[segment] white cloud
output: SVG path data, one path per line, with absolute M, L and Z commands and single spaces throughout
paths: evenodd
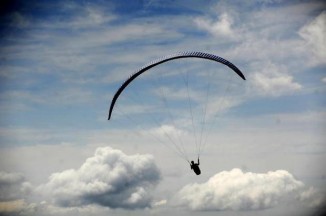
M 307 188 L 302 182 L 297 180 L 288 172 L 284 170 L 271 171 L 266 173 L 257 173 L 247 172 L 245 173 L 239 169 L 233 169 L 230 171 L 225 171 L 218 173 L 212 177 L 207 182 L 200 184 L 196 183 L 187 185 L 180 190 L 177 195 L 176 198 L 179 205 L 188 207 L 193 210 L 257 210 L 271 208 L 276 206 L 284 202 L 298 200 L 309 206 L 317 206 L 321 205 L 323 198 L 312 188 Z
M 229 37 L 233 38 L 234 36 L 234 32 L 232 28 L 233 20 L 231 16 L 227 13 L 222 13 L 218 18 L 218 20 L 213 20 L 206 18 L 202 18 L 202 17 L 195 19 L 195 22 L 199 28 L 200 28 L 207 31 L 213 35 L 217 37 Z
M 279 96 L 289 94 L 297 91 L 303 88 L 299 83 L 294 81 L 294 77 L 288 73 L 286 68 L 272 63 L 265 63 L 264 67 L 258 67 L 256 72 L 251 75 L 250 80 L 254 88 L 255 94 L 259 95 L 274 96 Z
M 293 77 L 291 75 L 285 74 L 269 74 L 258 73 L 254 74 L 253 79 L 254 84 L 258 89 L 258 90 L 262 91 L 264 95 L 270 95 L 277 96 L 289 93 L 289 92 L 293 92 L 301 89 L 301 85 L 300 84 L 293 81 Z
M 317 59 L 315 59 L 315 62 L 321 64 L 326 64 L 326 11 L 324 11 L 316 17 L 313 21 L 307 24 L 300 29 L 299 34 L 306 42 L 308 47 L 310 48 L 314 55 Z
M 149 207 L 151 203 L 151 192 L 154 187 L 160 178 L 160 173 L 154 162 L 153 157 L 149 155 L 135 155 L 129 156 L 118 150 L 107 147 L 97 148 L 94 156 L 87 159 L 78 170 L 72 169 L 57 173 L 52 174 L 49 179 L 48 183 L 40 186 L 38 190 L 53 197 L 53 201 L 60 206 L 67 207 L 82 206 L 94 204 L 112 208 L 121 208 L 132 209 Z

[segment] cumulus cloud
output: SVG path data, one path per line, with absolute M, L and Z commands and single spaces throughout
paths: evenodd
M 322 204 L 323 198 L 312 188 L 307 188 L 302 182 L 297 180 L 288 172 L 284 170 L 271 171 L 266 173 L 257 173 L 247 172 L 245 173 L 239 169 L 232 169 L 234 170 L 221 172 L 211 177 L 207 182 L 200 184 L 196 183 L 187 185 L 180 190 L 176 196 L 178 204 L 182 206 L 185 206 L 193 210 L 257 210 L 271 208 L 279 204 L 284 201 L 291 200 L 297 200 L 303 202 L 309 206 L 314 207 Z
M 307 24 L 300 29 L 299 34 L 306 42 L 308 46 L 314 54 L 317 59 L 317 62 L 321 64 L 326 64 L 326 11 L 324 11 L 316 17 L 313 21 Z
M 46 184 L 40 186 L 38 190 L 47 195 L 51 195 L 55 204 L 64 207 L 84 206 L 94 204 L 111 208 L 123 208 L 130 209 L 150 207 L 152 199 L 151 192 L 160 179 L 160 172 L 155 164 L 152 156 L 148 155 L 126 155 L 121 151 L 107 147 L 97 148 L 95 155 L 86 160 L 79 169 L 72 169 L 52 174 Z

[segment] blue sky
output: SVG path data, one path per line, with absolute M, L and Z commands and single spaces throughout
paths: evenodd
M 319 211 L 325 201 L 325 172 L 322 166 L 325 162 L 325 119 L 326 11 L 324 1 L 204 1 L 113 1 L 5 1 L 1 10 L 0 39 L 0 193 L 0 214 L 33 215 L 98 215 L 124 215 L 132 213 L 136 215 L 215 215 L 217 211 L 222 215 L 303 215 Z M 179 51 L 200 51 L 215 54 L 229 60 L 240 68 L 248 79 L 244 82 L 233 75 L 231 70 L 219 64 L 200 60 L 174 61 L 154 69 L 123 93 L 115 109 L 112 121 L 107 121 L 108 110 L 112 96 L 125 79 L 139 68 L 156 59 Z M 201 159 L 202 176 L 194 176 L 187 164 L 179 157 L 169 135 L 180 146 L 184 143 L 189 160 L 197 156 L 193 151 L 201 133 L 201 122 L 206 104 L 207 108 L 203 137 L 208 136 Z M 189 102 L 193 108 L 196 136 L 191 123 Z M 184 86 L 184 78 L 189 75 L 189 87 Z M 291 190 L 280 188 L 284 181 Z M 125 187 L 118 182 L 125 182 Z

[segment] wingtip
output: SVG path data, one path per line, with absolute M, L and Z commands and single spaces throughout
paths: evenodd
M 246 80 L 246 79 L 243 73 L 242 72 L 239 74 L 242 79 L 245 80 Z

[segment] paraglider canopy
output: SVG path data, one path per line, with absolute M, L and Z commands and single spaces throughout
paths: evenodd
M 178 53 L 163 57 L 154 61 L 143 67 L 138 70 L 125 81 L 117 91 L 113 97 L 110 107 L 109 111 L 108 120 L 110 120 L 112 115 L 112 112 L 116 102 L 120 95 L 127 86 L 135 79 L 140 75 L 145 72 L 154 67 L 165 62 L 177 59 L 186 58 L 200 58 L 215 61 L 219 63 L 223 64 L 229 67 L 244 80 L 246 80 L 245 76 L 243 74 L 235 65 L 221 57 L 211 54 L 200 52 L 181 52 L 179 53 Z

